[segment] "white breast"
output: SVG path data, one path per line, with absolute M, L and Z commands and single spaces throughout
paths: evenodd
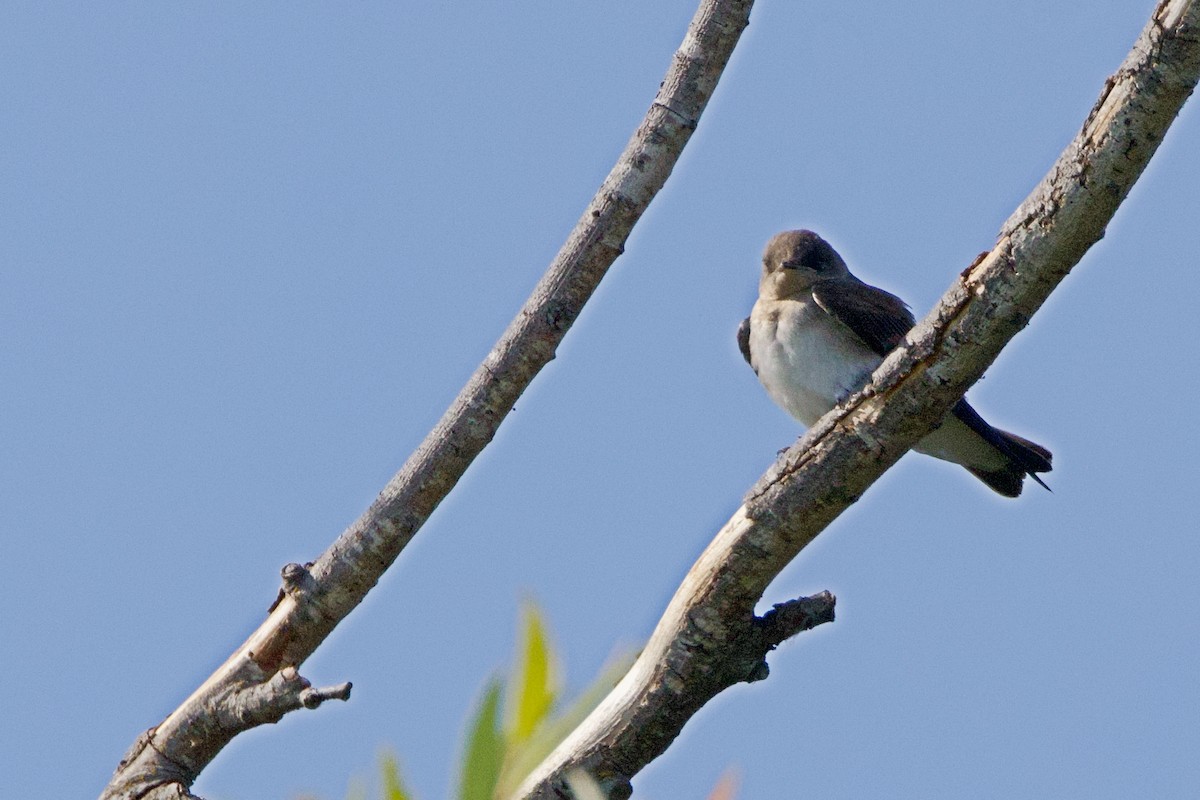
M 862 386 L 882 358 L 868 348 L 844 326 L 809 299 L 765 301 L 759 299 L 751 314 L 750 349 L 754 366 L 762 383 L 773 400 L 787 412 L 807 426 L 811 426 L 840 400 Z

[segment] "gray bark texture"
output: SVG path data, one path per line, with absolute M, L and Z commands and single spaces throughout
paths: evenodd
M 665 183 L 692 134 L 748 21 L 752 0 L 702 0 L 646 116 L 529 299 L 431 433 L 386 486 L 371 507 L 312 564 L 284 567 L 284 586 L 266 621 L 174 713 L 136 739 L 101 796 L 105 800 L 193 797 L 188 790 L 205 766 L 239 733 L 326 698 L 348 698 L 349 684 L 315 691 L 294 671 L 364 598 L 484 448 L 530 382 L 555 355 L 557 347 L 612 263 L 621 253 L 632 228 Z
M 765 678 L 764 647 L 757 633 L 771 615 L 756 617 L 753 610 L 769 583 L 793 558 L 915 443 L 938 423 L 1096 241 L 1144 169 L 1200 77 L 1200 0 L 1161 0 L 1126 60 L 1108 81 L 1082 128 L 1042 181 L 1003 226 L 994 247 L 959 275 L 936 307 L 881 364 L 868 386 L 830 412 L 766 472 L 689 572 L 633 668 L 593 713 L 530 775 L 516 796 L 528 800 L 559 800 L 573 796 L 564 776 L 581 769 L 598 781 L 609 798 L 629 797 L 631 777 L 667 748 L 693 713 L 718 692 L 739 681 Z

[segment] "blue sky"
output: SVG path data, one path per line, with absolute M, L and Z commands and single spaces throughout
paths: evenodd
M 0 447 L 0 527 L 5 549 L 0 797 L 95 797 L 131 740 L 178 704 L 261 621 L 285 562 L 310 560 L 364 509 L 444 410 L 535 284 L 645 111 L 695 6 L 671 3 L 260 4 L 6 4 L 0 11 Z M 465 717 L 488 676 L 508 661 L 521 598 L 543 604 L 574 690 L 586 683 L 616 646 L 642 642 L 692 561 L 799 427 L 769 401 L 736 351 L 732 334 L 754 299 L 761 247 L 773 232 L 797 226 L 820 230 L 863 278 L 904 297 L 920 317 L 996 232 L 1069 141 L 1149 16 L 1153 3 L 1044 0 L 971 7 L 870 1 L 857 4 L 762 2 L 683 160 L 561 349 L 482 456 L 373 593 L 302 670 L 315 683 L 355 682 L 354 698 L 238 737 L 194 788 L 208 799 L 342 797 L 352 776 L 372 776 L 380 747 L 393 747 L 420 798 L 447 796 Z M 910 454 L 778 578 L 764 604 L 828 588 L 839 596 L 838 621 L 781 647 L 767 682 L 734 688 L 702 711 L 634 785 L 641 798 L 702 797 L 727 767 L 740 771 L 743 798 L 1185 797 L 1200 783 L 1200 584 L 1196 513 L 1197 389 L 1200 119 L 1190 105 L 1102 239 L 969 395 L 986 418 L 1054 449 L 1053 490 L 1001 501 L 960 469 Z

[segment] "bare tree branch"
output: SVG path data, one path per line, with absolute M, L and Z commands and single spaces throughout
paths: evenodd
M 829 413 L 771 467 L 688 573 L 635 665 L 607 698 L 529 777 L 517 797 L 545 799 L 572 797 L 564 774 L 581 769 L 597 779 L 609 797 L 628 797 L 631 777 L 667 748 L 691 715 L 716 693 L 737 682 L 765 677 L 759 669 L 746 670 L 744 638 L 764 624 L 752 611 L 769 583 L 794 557 L 950 410 L 1091 246 L 1095 243 L 1157 148 L 1200 76 L 1200 0 L 1162 0 L 1125 61 L 1108 82 L 1082 129 L 1035 190 L 1004 225 L 994 248 L 961 274 L 937 306 L 876 371 L 869 386 Z
M 236 734 L 295 708 L 291 691 L 272 678 L 302 663 L 371 589 L 491 439 L 519 396 L 547 363 L 613 261 L 619 256 L 633 227 L 667 179 L 691 135 L 748 20 L 752 0 L 703 0 L 645 118 L 529 299 L 432 432 L 380 494 L 375 503 L 310 566 L 288 565 L 283 589 L 264 624 L 166 720 L 137 739 L 101 796 L 109 800 L 120 798 L 183 797 L 199 773 Z M 254 698 L 258 706 L 232 705 L 234 698 Z

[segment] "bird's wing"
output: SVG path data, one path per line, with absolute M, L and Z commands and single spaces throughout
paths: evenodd
M 750 345 L 750 318 L 746 317 L 739 325 L 736 336 L 739 349 L 745 360 L 757 374 L 758 370 L 754 366 L 751 356 Z
M 905 335 L 915 324 L 913 316 L 903 301 L 888 292 L 855 280 L 821 280 L 813 284 L 811 290 L 813 298 L 821 308 L 845 325 L 872 350 L 880 355 L 884 355 L 902 341 Z
M 821 308 L 845 325 L 878 355 L 884 355 L 900 343 L 916 322 L 904 302 L 887 292 L 857 281 L 824 280 L 814 283 L 811 289 L 813 298 Z M 1036 473 L 1050 471 L 1052 455 L 1044 447 L 991 426 L 962 398 L 952 409 L 951 413 L 1009 460 L 1009 466 L 989 473 L 967 467 L 997 491 L 1008 496 L 1018 496 L 1025 475 L 1029 475 L 1044 488 L 1048 488 Z

